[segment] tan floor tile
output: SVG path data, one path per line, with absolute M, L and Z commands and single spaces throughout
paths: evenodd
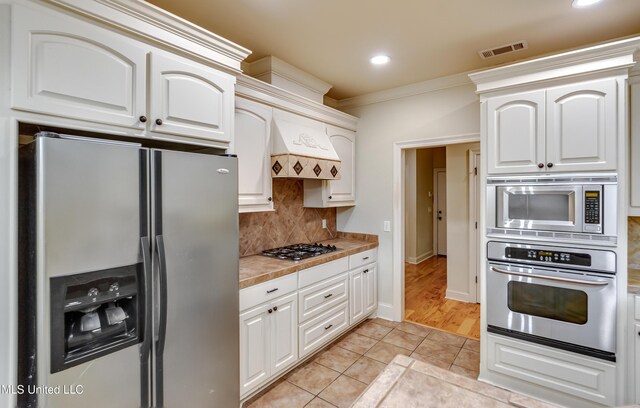
M 386 366 L 385 364 L 367 357 L 363 356 L 350 367 L 343 374 L 362 382 L 366 384 L 370 384 Z
M 394 328 L 398 326 L 399 324 L 399 322 L 397 322 L 377 317 L 373 319 L 368 320 L 378 324 L 388 327 Z
M 368 385 L 344 375 L 343 374 L 319 394 L 319 397 L 340 408 L 348 408 L 366 388 Z
M 479 372 L 478 371 L 470 370 L 466 368 L 454 365 L 450 366 L 449 371 L 459 374 L 472 379 L 477 379 L 479 374 Z
M 479 371 L 480 355 L 478 352 L 470 351 L 472 350 L 462 349 L 452 364 L 454 365 L 475 371 Z
M 422 342 L 424 338 L 407 332 L 396 329 L 394 329 L 380 341 L 391 344 L 407 349 L 411 351 L 415 350 L 418 346 Z
M 467 339 L 463 345 L 463 349 L 466 349 L 477 352 L 480 352 L 480 343 L 478 340 L 468 339 Z
M 446 369 L 450 369 L 452 361 L 443 360 L 439 359 L 437 355 L 427 356 L 413 352 L 410 357 L 414 358 L 415 360 L 434 365 L 441 368 Z
M 430 333 L 432 329 L 425 326 L 420 325 L 406 321 L 399 324 L 396 329 L 416 335 L 424 338 Z
M 375 323 L 372 321 L 368 321 L 358 327 L 355 331 L 357 333 L 377 340 L 381 340 L 385 336 L 392 330 L 392 328 Z
M 361 357 L 358 354 L 338 346 L 334 346 L 319 354 L 313 361 L 324 366 L 336 371 L 343 372 Z
M 387 364 L 398 354 L 409 355 L 412 353 L 408 350 L 388 343 L 379 342 L 366 353 L 365 356 L 374 359 L 383 363 Z
M 305 408 L 335 408 L 335 406 L 323 400 L 318 397 L 315 397 L 310 403 L 305 406 Z
M 297 387 L 294 385 L 287 382 L 282 382 L 261 397 L 249 406 L 249 408 L 301 408 L 308 404 L 314 397 L 314 395 Z
M 336 379 L 340 374 L 340 373 L 314 362 L 312 362 L 298 368 L 289 375 L 287 379 L 288 381 L 304 390 L 316 395 Z
M 452 346 L 445 344 L 440 343 L 430 340 L 428 336 L 417 348 L 414 352 L 427 356 L 437 356 L 438 359 L 452 363 L 455 359 L 460 350 L 459 347 Z
M 358 334 L 359 333 L 352 332 L 335 344 L 338 346 L 354 352 L 360 354 L 364 354 L 372 347 L 377 343 L 377 340 L 373 339 L 369 337 Z
M 427 339 L 440 343 L 458 347 L 461 348 L 467 339 L 464 337 L 436 330 L 432 330 L 427 336 Z

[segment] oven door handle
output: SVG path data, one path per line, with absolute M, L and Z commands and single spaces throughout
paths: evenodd
M 491 266 L 492 271 L 504 274 L 521 276 L 535 278 L 545 279 L 555 281 L 587 285 L 594 286 L 605 286 L 609 284 L 609 282 L 595 281 L 587 281 L 575 279 L 566 278 L 549 276 L 536 274 L 526 273 L 521 273 L 513 271 L 509 271 Z

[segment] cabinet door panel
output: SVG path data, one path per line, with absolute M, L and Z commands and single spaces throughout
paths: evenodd
M 273 203 L 271 199 L 272 189 L 272 183 L 270 166 L 272 109 L 268 106 L 236 97 L 235 112 L 234 151 L 238 155 L 239 203 L 241 212 L 273 210 Z
M 365 268 L 366 272 L 365 274 L 363 270 L 363 281 L 364 313 L 368 314 L 373 311 L 377 308 L 377 266 L 373 264 Z
M 354 323 L 364 316 L 364 301 L 363 292 L 364 288 L 363 279 L 363 275 L 362 270 L 358 270 L 350 273 L 350 291 L 351 295 L 349 299 L 350 311 L 350 324 Z
M 211 68 L 174 56 L 155 53 L 150 56 L 150 75 L 151 79 L 150 102 L 151 131 L 226 143 L 230 142 L 230 129 L 233 119 L 234 78 Z M 162 120 L 161 124 L 157 124 L 156 120 Z
M 616 91 L 617 87 L 615 79 L 609 79 L 590 83 L 579 84 L 551 89 L 547 91 L 547 149 L 546 153 L 547 161 L 553 164 L 553 169 L 559 171 L 604 170 L 614 170 L 616 166 L 616 154 L 617 150 L 616 135 L 617 126 L 616 103 Z
M 635 382 L 637 385 L 640 378 L 640 324 L 635 324 L 634 329 L 635 329 L 633 335 L 634 335 L 635 361 L 634 365 L 635 367 Z M 640 405 L 640 389 L 636 384 L 635 390 L 635 403 Z
M 540 171 L 538 164 L 544 162 L 545 141 L 544 134 L 545 130 L 544 91 L 537 91 L 493 98 L 487 102 L 488 116 L 487 126 L 488 136 L 488 174 L 536 172 Z
M 271 303 L 269 307 L 272 312 L 270 329 L 271 333 L 271 376 L 277 374 L 297 361 L 298 355 L 298 336 L 297 315 L 298 311 L 297 302 L 297 293 L 294 293 L 281 298 Z
M 27 11 L 15 5 L 12 26 L 12 108 L 141 129 L 145 126 L 138 119 L 145 111 L 145 76 L 146 52 L 136 42 L 94 25 L 60 15 L 52 16 Z
M 263 305 L 248 311 L 240 315 L 240 387 L 241 395 L 245 395 L 268 379 L 270 375 L 269 368 L 269 354 L 267 338 L 268 330 L 267 318 L 268 320 L 267 305 Z
M 326 181 L 327 185 L 327 196 L 328 202 L 350 203 L 355 206 L 355 132 L 328 126 L 327 131 L 329 138 L 341 161 L 341 179 Z

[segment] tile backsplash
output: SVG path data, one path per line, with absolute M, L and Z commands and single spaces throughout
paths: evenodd
M 273 196 L 275 212 L 240 213 L 239 220 L 240 256 L 257 254 L 266 249 L 298 243 L 310 243 L 335 238 L 337 234 L 336 227 L 336 208 L 319 209 L 303 207 L 303 180 L 289 179 L 273 179 Z M 322 229 L 322 219 L 326 220 L 328 228 Z
M 628 217 L 628 265 L 640 265 L 640 217 Z

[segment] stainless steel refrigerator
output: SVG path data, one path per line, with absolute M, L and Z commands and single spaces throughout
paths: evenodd
M 20 407 L 74 408 L 79 407 L 239 407 L 237 160 L 233 157 L 144 148 L 138 144 L 41 132 L 31 143 L 20 148 L 19 185 L 20 198 L 19 255 L 19 384 L 25 388 L 17 390 Z

